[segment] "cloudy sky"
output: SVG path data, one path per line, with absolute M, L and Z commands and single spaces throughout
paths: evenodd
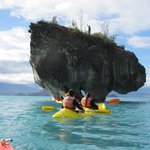
M 101 32 L 101 25 L 106 21 L 109 25 L 109 35 L 116 35 L 116 42 L 120 45 L 125 45 L 126 49 L 127 49 L 135 53 L 138 58 L 140 63 L 145 66 L 147 74 L 147 81 L 145 86 L 150 86 L 150 15 L 150 0 L 90 0 L 54 0 L 0 0 L 0 82 L 29 84 L 34 83 L 33 78 L 32 71 L 29 63 L 30 51 L 30 35 L 28 32 L 29 26 L 31 22 L 35 22 L 41 20 L 51 21 L 53 16 L 57 16 L 58 23 L 69 27 L 73 19 L 77 22 L 78 27 L 80 28 L 81 16 L 83 17 L 83 30 L 87 30 L 87 24 L 91 26 L 93 32 Z

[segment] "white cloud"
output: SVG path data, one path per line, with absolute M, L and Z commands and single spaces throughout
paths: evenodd
M 128 39 L 128 44 L 136 48 L 150 48 L 150 37 L 144 37 L 134 36 Z
M 0 80 L 1 82 L 14 83 L 18 83 L 16 84 L 21 83 L 22 84 L 33 83 L 34 79 L 33 80 L 33 75 L 30 73 L 21 73 L 17 74 L 19 73 L 15 73 L 1 74 L 0 72 Z
M 120 31 L 127 34 L 133 34 L 138 33 L 142 31 L 150 30 L 150 21 L 149 17 L 150 9 L 150 1 L 148 0 L 113 0 L 94 0 L 90 1 L 84 0 L 31 0 L 0 0 L 0 9 L 9 9 L 11 15 L 18 17 L 22 17 L 28 21 L 34 21 L 42 19 L 50 20 L 54 16 L 58 16 L 58 19 L 63 20 L 64 25 L 70 25 L 73 18 L 77 23 L 80 27 L 81 8 L 83 11 L 83 21 L 84 25 L 83 29 L 87 28 L 86 24 L 91 25 L 92 29 L 92 32 L 100 32 L 100 24 L 105 21 L 109 21 L 110 25 L 110 30 L 113 34 Z M 30 49 L 29 45 L 30 39 L 27 30 L 23 28 L 18 27 L 7 31 L 0 31 L 0 62 L 1 64 L 7 61 L 7 69 L 0 73 L 0 80 L 10 81 L 9 76 L 14 77 L 15 82 L 26 82 L 31 81 L 32 71 L 31 73 L 29 69 L 27 72 L 27 63 L 23 62 L 28 62 L 30 54 Z M 145 48 L 149 46 L 150 41 L 149 37 L 140 37 L 134 36 L 128 40 L 128 44 L 133 46 L 137 48 Z M 14 70 L 18 73 L 18 81 L 15 77 Z M 10 68 L 15 66 L 16 64 L 19 69 L 16 70 Z M 0 71 L 2 67 L 0 64 Z M 25 76 L 25 69 L 27 74 Z M 5 71 L 5 76 L 3 75 Z
M 20 62 L 23 61 L 28 61 L 29 59 L 29 49 L 25 50 L 17 49 L 12 48 L 12 49 L 7 50 L 6 51 L 7 47 L 6 45 L 6 49 L 0 49 L 1 54 L 0 57 L 1 62 L 2 60 L 5 61 L 3 60 L 16 61 Z
M 84 0 L 64 0 L 66 1 L 58 0 L 24 0 L 1 0 L 0 4 L 0 8 L 3 9 L 10 9 L 12 15 L 25 18 L 27 20 L 33 21 L 46 18 L 50 20 L 53 16 L 57 16 L 65 20 L 65 25 L 73 19 L 77 21 L 79 26 L 79 20 L 81 8 L 83 11 L 83 17 L 85 25 L 89 23 L 92 27 L 93 31 L 97 31 L 101 29 L 99 27 L 102 22 L 106 20 L 110 22 L 110 31 L 114 32 L 119 31 L 129 34 L 131 34 L 150 29 L 150 21 L 149 16 L 150 8 L 149 10 L 150 5 L 150 1 L 148 0 L 121 0 L 123 1 L 117 0 L 111 0 L 107 1 L 101 0 L 94 0 L 90 1 Z
M 10 30 L 4 31 L 0 31 L 0 53 L 1 51 L 0 60 L 2 61 L 6 60 L 13 61 L 27 61 L 29 60 L 30 50 L 30 40 L 28 32 L 23 28 L 17 27 L 19 28 L 14 28 Z
M 146 69 L 146 81 L 145 86 L 146 86 L 150 87 L 150 68 L 148 66 Z
M 0 63 L 0 73 L 5 75 L 6 74 L 11 73 L 15 73 L 19 74 L 24 72 L 25 73 L 31 73 L 32 71 L 31 72 L 31 67 L 29 63 L 30 62 L 24 61 L 20 62 L 7 60 L 6 62 L 6 60 L 4 61 L 1 60 Z
M 21 51 L 28 50 L 30 48 L 29 45 L 30 38 L 29 37 L 28 30 L 27 32 L 25 28 L 17 27 L 16 28 L 12 28 L 11 30 L 4 31 L 0 31 L 0 47 L 1 49 L 5 49 L 9 51 L 9 50 L 13 48 L 18 50 L 19 49 Z
M 29 63 L 30 49 L 30 40 L 28 32 L 23 28 L 17 27 L 19 28 L 14 28 L 10 30 L 6 31 L 0 31 L 0 82 L 18 83 L 33 82 L 34 81 L 32 75 L 31 67 Z

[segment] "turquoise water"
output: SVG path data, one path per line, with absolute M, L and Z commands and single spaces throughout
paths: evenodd
M 135 98 L 120 98 L 123 102 L 120 104 L 111 106 L 107 104 L 107 107 L 112 110 L 112 115 L 101 115 L 85 118 L 71 119 L 67 119 L 57 120 L 52 118 L 52 115 L 57 111 L 47 112 L 42 112 L 41 106 L 46 105 L 50 105 L 55 107 L 58 109 L 60 108 L 60 104 L 56 104 L 50 101 L 48 97 L 9 96 L 0 96 L 0 138 L 13 138 L 12 144 L 16 150 L 69 150 L 71 149 L 78 150 L 139 150 L 137 149 L 150 150 L 150 98 Z

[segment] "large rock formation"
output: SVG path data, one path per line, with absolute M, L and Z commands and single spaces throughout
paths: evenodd
M 105 37 L 90 35 L 81 32 L 76 29 L 67 28 L 59 25 L 50 23 L 41 22 L 35 23 L 36 24 L 31 23 L 29 31 L 31 34 L 31 52 L 30 61 L 32 66 L 35 82 L 52 93 L 56 97 L 62 95 L 64 91 L 68 88 L 72 88 L 76 91 L 76 95 L 80 97 L 79 89 L 82 88 L 86 91 L 89 91 L 95 99 L 105 99 L 108 93 L 112 91 L 112 90 L 122 94 L 125 94 L 132 91 L 136 91 L 138 89 L 143 86 L 146 78 L 145 72 L 145 68 L 139 63 L 137 57 L 131 52 L 125 50 L 124 47 L 117 46 L 113 41 Z

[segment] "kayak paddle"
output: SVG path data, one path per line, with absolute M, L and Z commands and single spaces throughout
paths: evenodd
M 112 105 L 115 104 L 119 104 L 120 102 L 120 100 L 116 98 L 112 99 L 111 99 L 107 102 Z
M 120 100 L 116 98 L 112 99 L 111 99 L 108 101 L 105 102 L 108 103 L 112 105 L 115 104 L 119 104 L 120 102 Z M 85 91 L 81 90 L 81 93 L 84 97 L 86 95 Z
M 42 106 L 42 111 L 52 111 L 56 109 L 52 106 Z
M 87 95 L 86 94 L 85 91 L 81 90 L 82 97 L 83 96 Z
M 42 111 L 52 111 L 56 109 L 52 106 L 42 106 Z M 64 96 L 61 96 L 61 98 L 56 98 L 52 97 L 52 98 L 56 103 L 60 103 L 61 105 L 63 98 L 64 100 Z
M 98 103 L 98 109 L 101 110 L 106 110 L 106 105 L 104 103 L 100 103 L 99 105 Z

